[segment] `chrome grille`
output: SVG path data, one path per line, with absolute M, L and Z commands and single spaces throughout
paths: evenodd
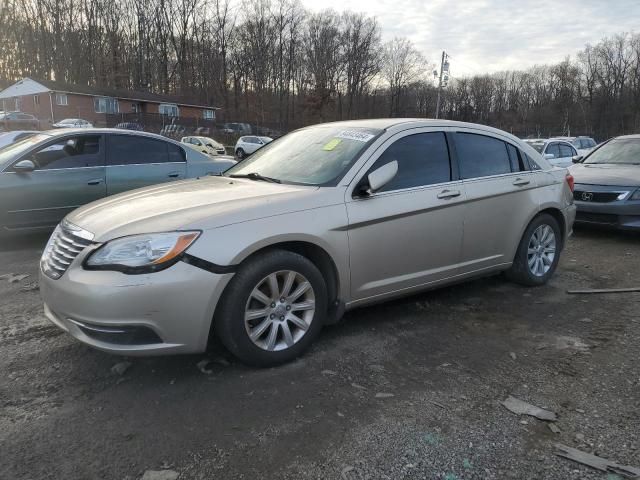
M 56 280 L 61 277 L 73 261 L 87 246 L 91 245 L 93 236 L 91 233 L 81 229 L 67 222 L 63 222 L 56 228 L 48 242 L 41 259 L 41 268 L 44 274 Z

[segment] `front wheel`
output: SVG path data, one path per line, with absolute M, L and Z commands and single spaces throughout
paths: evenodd
M 218 336 L 227 349 L 246 364 L 261 367 L 273 366 L 295 359 L 307 349 L 322 328 L 327 313 L 327 297 L 325 281 L 317 267 L 304 256 L 289 251 L 275 250 L 250 260 L 242 265 L 228 286 L 216 316 L 214 327 Z
M 240 160 L 244 159 L 246 155 L 243 149 L 242 148 L 238 148 L 236 152 L 236 157 Z
M 555 271 L 558 264 L 562 242 L 561 232 L 557 220 L 548 214 L 541 214 L 532 220 L 522 237 L 511 268 L 506 273 L 508 278 L 517 283 L 528 286 L 536 286 L 546 284 Z

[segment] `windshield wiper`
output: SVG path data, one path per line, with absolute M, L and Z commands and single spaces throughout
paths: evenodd
M 251 180 L 263 181 L 273 183 L 278 183 L 278 184 L 282 183 L 281 180 L 275 178 L 264 176 L 256 172 L 252 172 L 245 174 L 232 174 L 228 176 L 231 178 L 247 178 Z

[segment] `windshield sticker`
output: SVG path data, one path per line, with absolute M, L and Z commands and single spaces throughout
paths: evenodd
M 336 146 L 337 146 L 341 143 L 341 139 L 337 138 L 334 138 L 328 142 L 323 146 L 322 150 L 326 151 L 330 151 L 334 150 Z
M 372 139 L 375 135 L 363 132 L 347 130 L 345 130 L 336 135 L 336 138 L 339 138 L 351 140 L 363 142 L 365 143 Z

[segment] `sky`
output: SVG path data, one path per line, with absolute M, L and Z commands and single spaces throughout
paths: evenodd
M 569 55 L 573 57 L 588 43 L 595 44 L 604 37 L 624 32 L 640 32 L 640 0 L 521 0 L 512 2 L 505 0 L 469 0 L 465 1 L 443 0 L 301 0 L 310 11 L 319 11 L 326 8 L 342 11 L 363 12 L 377 18 L 385 41 L 397 36 L 408 37 L 431 63 L 439 65 L 441 53 L 444 49 L 450 56 L 450 69 L 453 77 L 515 69 L 524 69 L 532 65 L 559 62 Z

